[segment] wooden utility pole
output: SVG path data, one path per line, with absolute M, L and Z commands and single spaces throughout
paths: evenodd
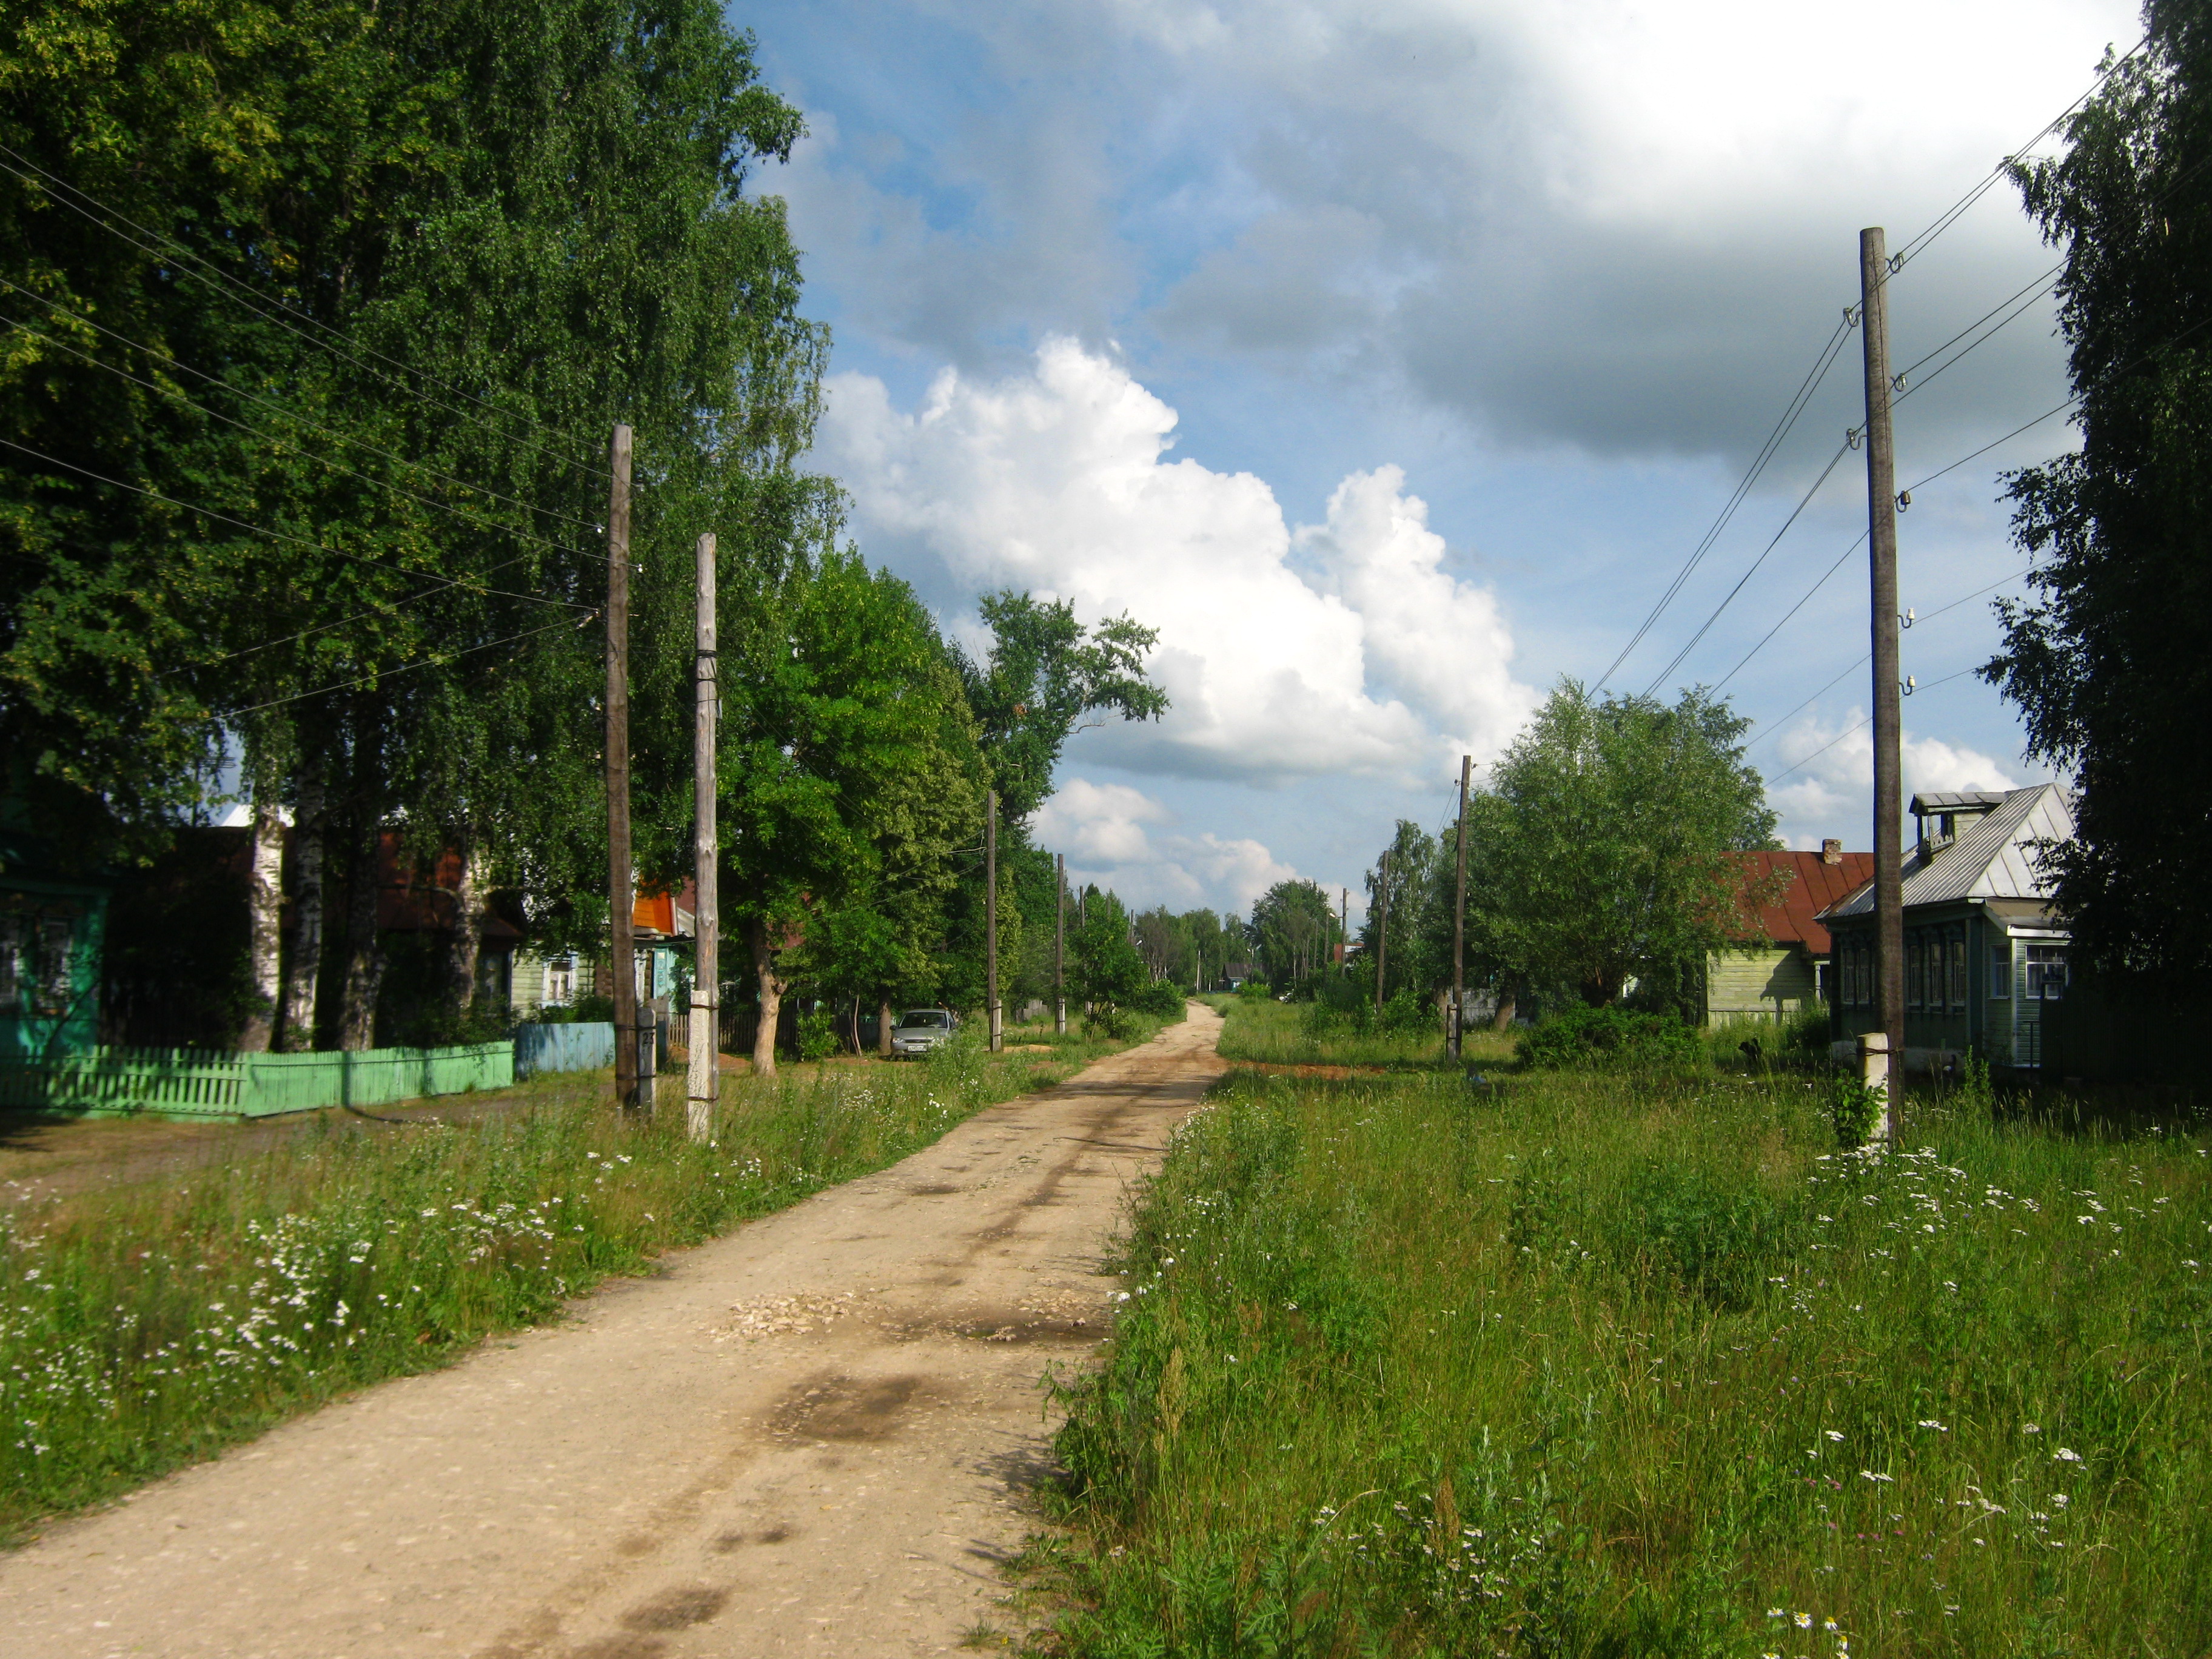
M 1883 1097 L 1879 1133 L 1887 1139 L 1893 1125 L 1891 1081 L 1904 1052 L 1905 960 L 1901 890 L 1902 836 L 1901 728 L 1896 526 L 1896 505 L 1886 287 L 1890 270 L 1882 228 L 1862 230 L 1861 251 L 1871 617 L 1876 1006 L 1879 1045 L 1862 1038 L 1862 1076 Z
M 996 866 L 999 799 L 995 789 L 988 793 L 985 842 L 987 897 L 986 909 L 987 998 L 989 1050 L 994 1053 L 1003 1051 L 1003 1039 L 998 965 L 998 935 Z
M 1384 986 L 1387 966 L 1387 932 L 1389 854 L 1386 849 L 1380 860 L 1378 889 L 1376 967 L 1374 999 L 1375 1012 L 1379 1017 L 1384 1006 Z
M 689 1035 L 687 1133 L 691 1140 L 702 1143 L 710 1138 L 719 1093 L 719 937 L 716 731 L 719 701 L 716 607 L 717 602 L 716 536 L 708 532 L 696 544 L 695 697 L 695 960 Z
M 615 426 L 611 446 L 611 487 L 608 526 L 608 584 L 605 763 L 608 806 L 611 994 L 614 1008 L 616 1096 L 619 1108 L 635 1112 L 648 1104 L 641 1097 L 634 939 L 629 738 L 628 634 L 633 434 L 629 425 Z
M 1064 967 L 1065 938 L 1066 876 L 1064 854 L 1055 854 L 1056 890 L 1054 956 L 1055 1034 L 1064 1036 L 1067 1030 Z
M 1456 834 L 1456 878 L 1453 935 L 1452 1001 L 1447 1024 L 1448 1057 L 1455 1064 L 1461 1060 L 1462 1046 L 1464 978 L 1464 928 L 1468 858 L 1467 847 L 1468 805 L 1471 776 L 1471 756 L 1463 756 L 1460 784 L 1459 811 Z
M 1349 975 L 1348 888 L 1340 887 L 1340 976 Z

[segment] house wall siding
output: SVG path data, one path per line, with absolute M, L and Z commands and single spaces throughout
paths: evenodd
M 1797 1012 L 1818 1000 L 1816 968 L 1807 954 L 1795 947 L 1765 946 L 1748 951 L 1729 951 L 1707 958 L 1706 1023 L 1716 1024 L 1732 1019 L 1756 1018 L 1776 1019 Z

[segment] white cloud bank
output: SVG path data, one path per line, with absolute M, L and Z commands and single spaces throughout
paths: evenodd
M 1869 844 L 1872 811 L 1873 731 L 1856 708 L 1834 726 L 1811 717 L 1787 729 L 1777 740 L 1779 768 L 1799 769 L 1770 786 L 1770 800 L 1782 819 L 1784 837 L 1792 847 L 1816 848 L 1824 836 L 1841 836 L 1850 848 L 1863 849 Z M 2023 787 L 2025 781 L 1992 757 L 1931 737 L 1916 737 L 1907 732 L 1899 744 L 1905 797 L 1923 791 L 2001 791 Z
M 1325 774 L 1407 780 L 1449 771 L 1463 749 L 1485 761 L 1501 749 L 1534 708 L 1534 696 L 1510 672 L 1514 646 L 1494 593 L 1445 570 L 1446 547 L 1395 466 L 1351 475 L 1334 493 L 1324 524 L 1291 528 L 1264 481 L 1168 457 L 1177 415 L 1110 357 L 1058 337 L 1040 348 L 1030 372 L 991 381 L 944 370 L 915 411 L 896 410 L 880 380 L 852 373 L 832 377 L 818 456 L 852 491 L 864 549 L 963 609 L 981 592 L 1007 586 L 1072 602 L 1086 622 L 1127 611 L 1160 633 L 1152 670 L 1175 706 L 1158 726 L 1109 726 L 1091 753 L 1132 771 L 1273 783 Z
M 1223 839 L 1210 832 L 1191 836 L 1173 830 L 1174 816 L 1165 805 L 1136 788 L 1071 776 L 1038 813 L 1035 823 L 1039 843 L 1067 848 L 1070 885 L 1092 882 L 1114 891 L 1134 910 L 1164 903 L 1175 910 L 1224 904 L 1243 913 L 1267 888 L 1298 873 L 1255 839 Z

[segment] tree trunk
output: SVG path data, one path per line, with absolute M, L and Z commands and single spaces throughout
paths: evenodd
M 775 1075 L 775 1041 L 782 998 L 788 982 L 777 973 L 775 951 L 770 947 L 768 927 L 757 921 L 748 927 L 748 936 L 756 969 L 758 991 L 759 1015 L 752 1057 L 753 1075 L 765 1077 Z
M 249 956 L 252 1006 L 237 1043 L 244 1052 L 266 1053 L 271 1046 L 283 987 L 281 969 L 283 826 L 273 793 L 264 788 L 256 791 L 248 883 Z
M 1493 1030 L 1502 1032 L 1510 1030 L 1516 1011 L 1516 1001 L 1512 991 L 1501 991 L 1498 999 L 1493 1022 Z
M 386 961 L 377 923 L 380 880 L 380 823 L 374 810 L 365 802 L 359 807 L 352 840 L 352 855 L 348 883 L 347 928 L 347 963 L 339 1021 L 338 1048 L 348 1052 L 374 1048 L 376 1005 Z
M 890 1058 L 893 1053 L 891 1034 L 892 1024 L 890 1002 L 886 999 L 880 1001 L 878 1017 L 878 1052 L 880 1057 Z
M 482 855 L 472 834 L 467 835 L 459 848 L 460 866 L 454 894 L 454 925 L 448 939 L 447 978 L 453 1012 L 457 1017 L 466 1017 L 474 1001 L 485 910 Z
M 325 919 L 325 870 L 328 824 L 324 763 L 319 756 L 306 760 L 300 775 L 298 806 L 293 841 L 294 924 L 290 955 L 285 971 L 281 1046 L 285 1052 L 310 1052 L 315 1048 L 318 992 L 323 954 Z

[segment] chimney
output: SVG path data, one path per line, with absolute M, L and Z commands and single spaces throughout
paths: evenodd
M 1843 862 L 1843 848 L 1840 839 L 1830 838 L 1823 840 L 1821 849 L 1822 864 L 1828 866 L 1838 866 Z

